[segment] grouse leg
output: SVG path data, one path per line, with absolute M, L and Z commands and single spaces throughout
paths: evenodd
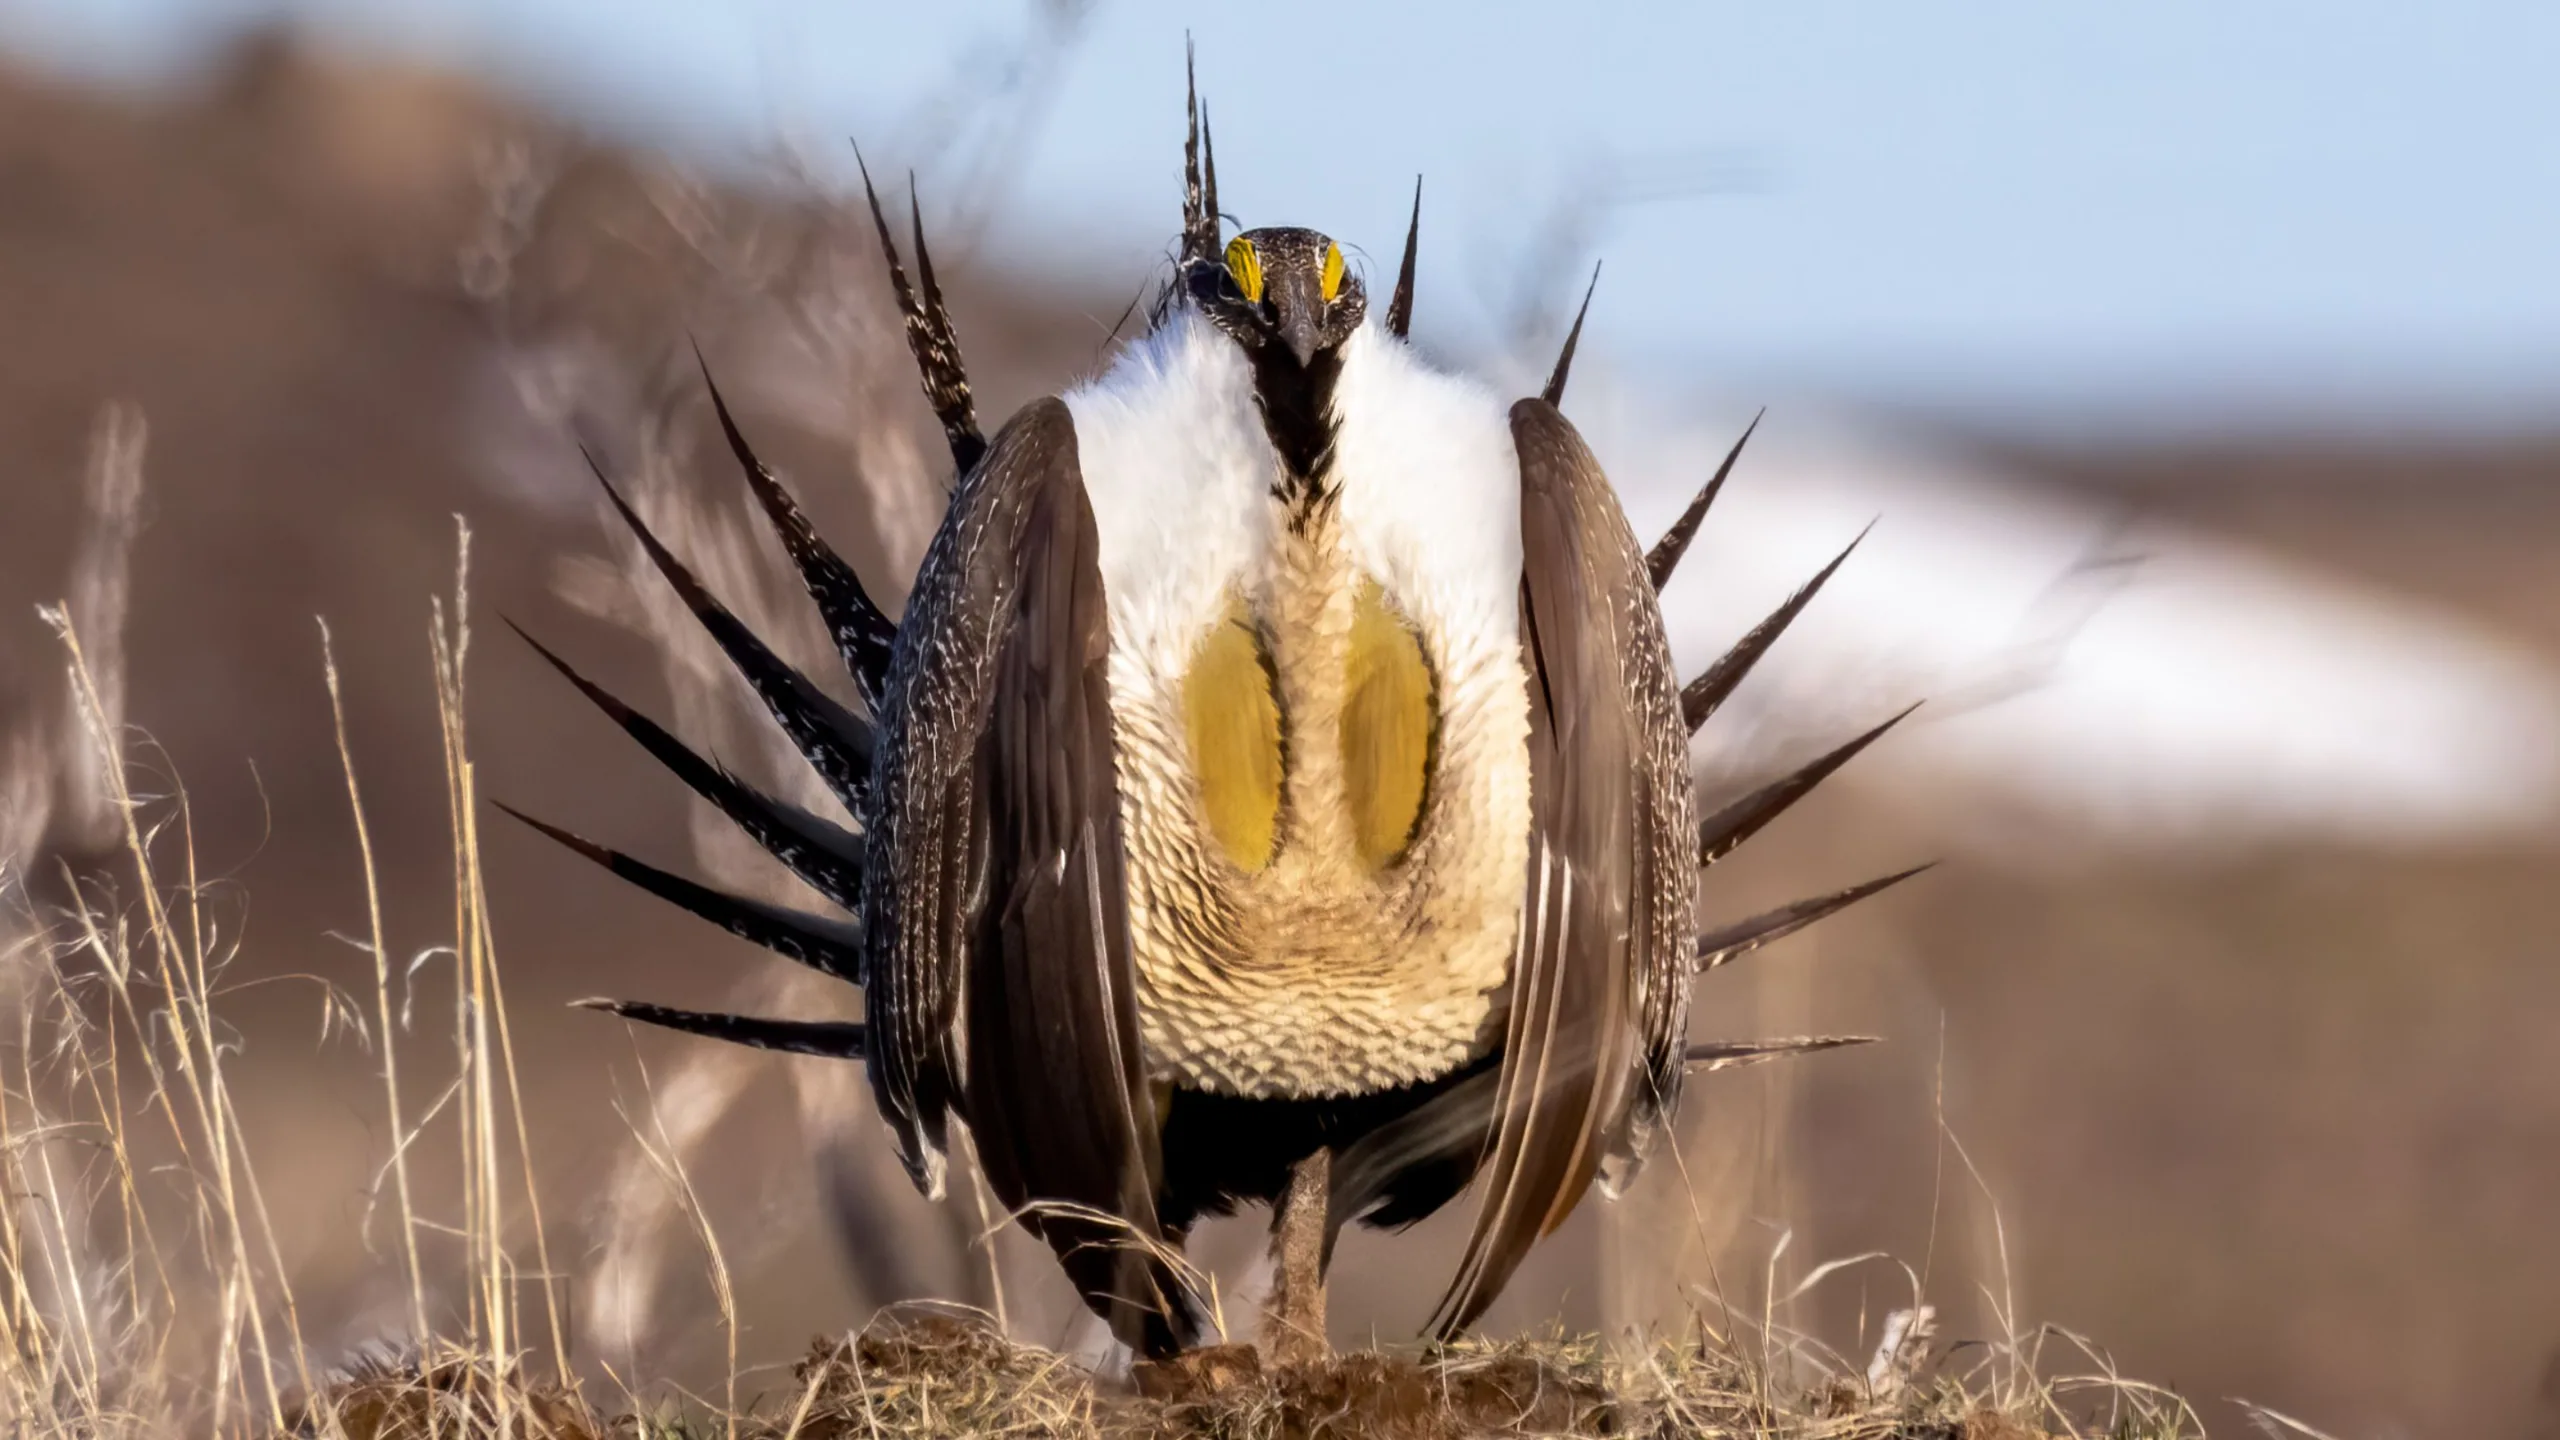
M 1320 1362 L 1328 1355 L 1323 1257 L 1330 1184 L 1330 1150 L 1320 1146 L 1291 1168 L 1288 1186 L 1275 1208 L 1272 1236 L 1274 1279 L 1261 1330 L 1264 1358 L 1275 1366 Z

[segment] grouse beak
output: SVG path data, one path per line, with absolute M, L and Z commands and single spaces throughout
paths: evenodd
M 1302 369 L 1309 364 L 1318 345 L 1321 321 L 1325 307 L 1314 275 L 1291 275 L 1272 279 L 1269 301 L 1275 316 L 1278 333 Z

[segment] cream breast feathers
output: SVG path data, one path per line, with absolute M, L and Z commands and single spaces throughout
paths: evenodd
M 1519 480 L 1506 415 L 1488 391 L 1429 369 L 1398 339 L 1371 325 L 1345 342 L 1335 390 L 1331 502 L 1300 510 L 1262 423 L 1249 362 L 1221 330 L 1186 312 L 1134 347 L 1101 379 L 1064 397 L 1077 426 L 1078 466 L 1095 514 L 1107 610 L 1140 1017 L 1152 1074 L 1225 1093 L 1318 1095 L 1388 1088 L 1436 1076 L 1482 1054 L 1495 1037 L 1516 927 L 1528 818 L 1524 673 L 1518 656 Z M 1430 677 L 1428 768 L 1415 751 L 1418 803 L 1401 857 L 1380 870 L 1342 823 L 1369 795 L 1330 755 L 1337 726 L 1349 745 L 1344 645 L 1367 586 L 1415 636 Z M 1271 810 L 1244 828 L 1243 856 L 1210 795 L 1200 732 L 1186 725 L 1186 677 L 1242 605 L 1254 616 L 1279 706 L 1267 744 L 1286 742 L 1286 780 L 1261 798 L 1281 807 L 1281 848 L 1267 850 Z

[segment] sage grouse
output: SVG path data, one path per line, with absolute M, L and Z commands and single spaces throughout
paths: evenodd
M 753 789 L 543 652 L 626 732 L 850 918 L 814 915 L 723 894 L 536 821 L 546 833 L 674 904 L 864 990 L 867 1024 L 819 1024 L 590 1001 L 621 1016 L 767 1048 L 862 1060 L 907 1170 L 928 1196 L 942 1193 L 951 1119 L 966 1123 L 990 1184 L 1124 1340 L 1154 1356 L 1196 1343 L 1205 1314 L 1173 1257 L 1196 1220 L 1251 1201 L 1275 1207 L 1274 1343 L 1321 1348 L 1323 1268 L 1345 1221 L 1401 1228 L 1474 1189 L 1474 1227 L 1430 1328 L 1445 1337 L 1471 1324 L 1596 1180 L 1615 1193 L 1676 1106 L 1684 1071 L 1846 1041 L 1688 1044 L 1693 977 L 1904 877 L 1896 874 L 1698 936 L 1692 914 L 1699 873 L 1882 733 L 1882 725 L 1702 820 L 1693 797 L 1686 743 L 1832 572 L 1827 567 L 1696 680 L 1676 682 L 1657 599 L 1741 448 L 1740 442 L 1663 539 L 1640 548 L 1600 467 L 1559 409 L 1580 318 L 1542 394 L 1505 407 L 1483 386 L 1433 368 L 1408 345 L 1419 207 L 1382 317 L 1336 243 L 1308 228 L 1263 228 L 1222 241 L 1214 165 L 1194 95 L 1179 259 L 1141 337 L 1091 381 L 1028 405 L 986 440 L 917 221 L 911 285 L 874 194 L 870 204 L 926 394 L 950 441 L 957 482 L 899 621 L 892 622 L 718 407 L 728 442 L 850 669 L 864 713 L 843 707 L 754 636 L 613 496 L 643 548 L 860 824 L 852 831 Z

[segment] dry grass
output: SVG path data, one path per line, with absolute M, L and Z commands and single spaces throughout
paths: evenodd
M 660 1403 L 642 1375 L 579 1375 L 532 1173 L 500 968 L 488 919 L 467 731 L 468 532 L 454 596 L 435 608 L 428 644 L 438 695 L 453 861 L 452 939 L 398 965 L 386 939 L 355 747 L 339 719 L 339 750 L 367 896 L 369 995 L 318 979 L 324 1036 L 350 1036 L 374 1055 L 387 1140 L 371 1191 L 392 1238 L 375 1252 L 403 1285 L 407 1341 L 335 1369 L 314 1361 L 337 1338 L 306 1335 L 227 1069 L 241 1042 L 222 1017 L 239 898 L 203 876 L 184 790 L 127 754 L 121 712 L 119 554 L 101 554 L 90 595 L 49 614 L 63 642 L 72 707 L 87 749 L 44 770 L 70 799 L 11 775 L 13 804 L 47 803 L 110 834 L 115 858 L 78 873 L 18 814 L 0 868 L 9 902 L 0 1034 L 0 1436 L 37 1440 L 208 1435 L 478 1440 L 493 1437 L 833 1440 L 837 1437 L 1383 1437 L 1412 1440 L 1494 1434 L 1984 1440 L 2201 1435 L 2178 1398 L 2114 1377 L 2093 1349 L 2060 1332 L 2016 1333 L 1990 1345 L 1939 1343 L 1920 1304 L 1889 1318 L 1872 1358 L 1845 1358 L 1759 1314 L 1701 1313 L 1679 1341 L 1606 1347 L 1589 1336 L 1342 1354 L 1320 1365 L 1266 1368 L 1251 1348 L 1227 1345 L 1109 1375 L 1007 1337 L 1001 1324 L 971 1311 L 911 1308 L 884 1313 L 855 1336 L 815 1341 L 785 1389 L 746 1395 L 720 1245 L 649 1093 L 626 1123 L 692 1226 L 729 1339 L 728 1380 L 719 1399 Z M 129 515 L 139 480 L 139 417 L 102 428 L 102 517 Z M 430 1184 L 411 1160 L 426 1146 L 455 1146 L 459 1183 Z M 422 1024 L 414 986 L 421 971 L 443 976 L 450 1006 Z M 2048 1351 L 2091 1358 L 2092 1375 L 2049 1363 Z M 47 902 L 28 869 L 50 862 L 58 873 Z
M 1466 1344 L 1435 1351 L 1356 1351 L 1319 1364 L 1267 1370 L 1251 1347 L 1218 1346 L 1108 1381 L 1048 1351 L 1010 1341 L 980 1316 L 937 1310 L 889 1312 L 852 1338 L 818 1338 L 792 1372 L 795 1384 L 738 1413 L 677 1408 L 601 1415 L 568 1390 L 450 1364 L 431 1371 L 378 1370 L 347 1379 L 297 1423 L 309 1435 L 332 1423 L 351 1440 L 497 1436 L 503 1411 L 529 1436 L 648 1440 L 724 1433 L 750 1440 L 984 1440 L 988 1437 L 1057 1437 L 1061 1440 L 1348 1440 L 1459 1440 L 1479 1436 L 1636 1437 L 1777 1440 L 2043 1440 L 2061 1436 L 2156 1440 L 2202 1435 L 2183 1402 L 2125 1382 L 2044 1380 L 2002 1403 L 1980 1374 L 1956 1372 L 1945 1354 L 1897 1368 L 1878 1382 L 1835 1376 L 1781 1388 L 1744 1356 L 1704 1335 L 1615 1359 L 1585 1338 Z
M 241 1042 L 220 1015 L 237 936 L 238 897 L 201 869 L 185 791 L 126 753 L 115 629 L 121 596 L 48 610 L 63 647 L 85 763 L 54 763 L 45 770 L 98 786 L 57 811 L 95 805 L 111 823 L 113 858 L 76 870 L 43 825 L 14 816 L 0 872 L 8 928 L 0 958 L 0 1188 L 0 1434 L 68 1438 L 271 1433 L 301 1427 L 348 1389 L 317 1373 L 227 1069 Z M 377 1191 L 387 1182 L 415 1358 L 390 1368 L 413 1377 L 480 1374 L 491 1357 L 539 1354 L 554 1373 L 568 1374 L 567 1341 L 524 1137 L 521 1100 L 479 865 L 476 782 L 464 735 L 468 532 L 451 610 L 437 603 L 431 630 L 454 853 L 454 940 L 396 967 L 385 945 L 371 843 L 351 749 L 339 731 L 370 913 L 371 1004 L 319 978 L 323 1039 L 348 1034 L 377 1054 L 390 1141 Z M 425 1054 L 438 1087 L 424 1108 L 403 1090 L 402 1019 L 416 971 L 450 963 L 449 1052 Z M 110 420 L 101 441 L 122 513 L 138 487 L 139 419 Z M 409 1157 L 427 1141 L 461 1147 L 461 1193 L 428 1197 L 412 1185 Z M 459 1281 L 436 1291 L 421 1253 L 424 1240 L 459 1245 Z M 495 1434 L 522 1430 L 514 1388 L 497 1385 L 482 1395 Z M 17 806 L 53 800 L 43 785 L 12 775 Z M 324 666 L 333 706 L 339 688 L 333 660 Z M 121 558 L 88 569 L 119 579 Z M 83 625 L 107 617 L 95 644 Z

